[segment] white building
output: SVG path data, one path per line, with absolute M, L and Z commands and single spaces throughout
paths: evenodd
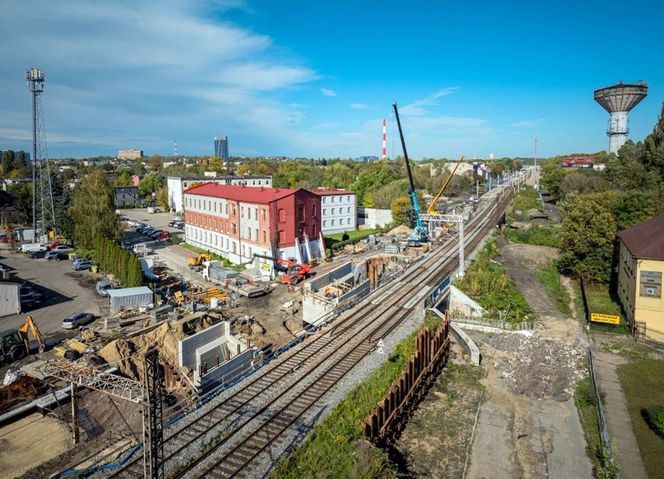
M 356 197 L 355 193 L 347 190 L 329 189 L 320 188 L 311 191 L 321 197 L 321 229 L 324 235 L 354 231 L 357 229 L 357 212 Z
M 272 187 L 272 176 L 234 176 L 212 177 L 206 175 L 205 177 L 168 177 L 167 182 L 169 206 L 171 210 L 179 213 L 183 212 L 183 195 L 184 191 L 198 184 L 207 183 L 211 183 L 237 185 L 242 185 L 254 187 Z
M 392 213 L 390 209 L 367 208 L 361 207 L 358 210 L 358 224 L 361 229 L 375 229 L 384 227 L 393 222 Z

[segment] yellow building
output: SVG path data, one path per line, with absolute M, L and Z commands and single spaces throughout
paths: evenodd
M 618 293 L 622 304 L 633 331 L 640 336 L 655 340 L 664 342 L 664 298 L 662 294 L 662 279 L 664 275 L 664 215 L 659 216 L 618 233 L 620 240 L 618 282 Z

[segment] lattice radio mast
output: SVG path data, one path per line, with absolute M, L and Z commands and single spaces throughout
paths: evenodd
M 39 184 L 39 204 L 41 216 L 41 234 L 45 233 L 48 227 L 55 229 L 55 216 L 50 169 L 46 144 L 44 118 L 41 97 L 44 88 L 45 76 L 43 72 L 37 68 L 31 67 L 26 72 L 26 78 L 32 97 L 32 120 L 33 134 L 32 157 L 32 178 L 33 200 L 32 204 L 33 216 L 33 244 L 37 239 L 37 184 Z

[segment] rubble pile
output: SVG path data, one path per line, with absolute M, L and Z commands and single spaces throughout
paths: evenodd
M 585 350 L 581 344 L 571 345 L 563 341 L 539 336 L 526 336 L 518 334 L 495 336 L 487 340 L 487 344 L 506 353 L 507 359 L 503 361 L 496 359 L 493 364 L 500 371 L 499 375 L 505 382 L 507 386 L 513 393 L 525 395 L 537 399 L 567 400 L 573 396 L 576 383 L 586 375 L 585 366 Z

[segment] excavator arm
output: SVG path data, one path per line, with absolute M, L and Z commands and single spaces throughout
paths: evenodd
M 453 168 L 449 176 L 446 180 L 437 194 L 432 201 L 428 208 L 427 213 L 430 214 L 437 214 L 436 207 L 439 200 L 445 190 L 459 167 L 461 163 L 464 159 L 464 156 L 461 156 Z
M 24 323 L 18 331 L 22 338 L 27 352 L 29 353 L 29 333 L 33 334 L 32 335 L 39 344 L 39 352 L 42 353 L 45 349 L 45 345 L 42 334 L 35 323 L 33 318 L 28 315 L 25 319 Z

